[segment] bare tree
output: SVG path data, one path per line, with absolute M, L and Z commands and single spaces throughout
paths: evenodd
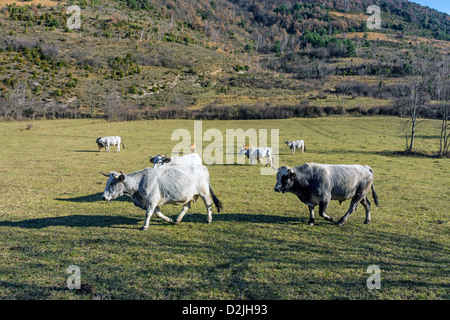
M 446 155 L 449 153 L 450 141 L 450 102 L 450 78 L 449 69 L 444 56 L 443 58 L 442 65 L 438 72 L 438 75 L 436 79 L 436 94 L 442 119 L 441 123 L 440 142 L 439 156 L 441 157 Z
M 112 122 L 113 121 L 120 121 L 122 100 L 121 95 L 116 86 L 113 86 L 106 95 L 104 105 L 104 110 L 107 116 L 108 121 Z
M 402 83 L 399 87 L 397 94 L 397 105 L 401 108 L 405 109 L 409 118 L 405 125 L 406 127 L 410 126 L 409 135 L 406 132 L 406 151 L 411 152 L 414 147 L 415 137 L 417 125 L 419 122 L 419 118 L 426 105 L 430 98 L 431 91 L 430 91 L 432 76 L 433 78 L 433 68 L 431 62 L 416 63 L 416 73 L 413 77 L 412 81 L 408 83 Z

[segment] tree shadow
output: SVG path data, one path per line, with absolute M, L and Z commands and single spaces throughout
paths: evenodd
M 0 221 L 0 227 L 4 226 L 7 227 L 16 227 L 28 229 L 40 229 L 55 226 L 78 227 L 113 227 L 119 225 L 134 225 L 141 221 L 141 220 L 133 218 L 118 216 L 96 215 L 69 215 L 71 216 L 55 217 L 50 217 L 24 220 L 20 221 Z

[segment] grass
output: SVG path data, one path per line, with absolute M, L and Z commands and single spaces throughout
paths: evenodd
M 404 147 L 400 119 L 389 117 L 327 117 L 323 118 L 252 121 L 203 121 L 203 130 L 218 128 L 225 136 L 225 128 L 280 129 L 280 142 L 300 138 L 306 141 L 307 152 L 293 156 L 284 145 L 280 145 L 280 165 L 296 166 L 305 162 L 369 164 L 375 171 L 375 186 L 381 205 L 372 209 L 372 225 L 363 225 L 364 213 L 361 208 L 350 217 L 346 225 L 339 227 L 318 217 L 315 226 L 307 226 L 308 208 L 291 194 L 282 195 L 274 192 L 275 176 L 260 176 L 258 168 L 247 165 L 209 165 L 212 187 L 224 206 L 224 212 L 219 214 L 213 209 L 213 224 L 206 224 L 206 210 L 201 202 L 194 204 L 180 225 L 170 225 L 154 216 L 146 233 L 138 230 L 144 221 L 145 213 L 125 197 L 108 203 L 100 201 L 106 180 L 99 171 L 120 170 L 127 173 L 149 166 L 148 155 L 169 153 L 176 143 L 169 140 L 174 129 L 183 128 L 193 131 L 193 121 L 164 120 L 109 123 L 99 120 L 68 120 L 34 121 L 31 130 L 26 130 L 26 122 L 0 122 L 0 134 L 3 144 L 0 154 L 0 169 L 2 173 L 0 212 L 0 298 L 5 299 L 90 299 L 90 294 L 79 295 L 66 287 L 68 265 L 78 265 L 81 270 L 81 283 L 93 286 L 100 299 L 449 299 L 449 233 L 448 210 L 449 160 L 420 156 L 401 156 L 395 153 Z M 417 149 L 437 151 L 438 121 L 425 120 L 418 130 Z M 119 153 L 97 153 L 96 136 L 121 135 L 126 148 Z M 381 290 L 368 290 L 366 268 L 375 264 L 381 268 Z M 338 218 L 344 214 L 349 204 L 332 202 L 328 210 L 328 215 Z M 180 206 L 162 206 L 163 213 L 173 217 L 180 211 Z

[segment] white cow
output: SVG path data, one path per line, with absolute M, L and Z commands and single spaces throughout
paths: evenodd
M 108 179 L 101 199 L 108 201 L 115 199 L 123 195 L 129 196 L 133 199 L 133 203 L 146 211 L 146 221 L 140 230 L 147 230 L 149 226 L 150 217 L 155 213 L 159 217 L 168 222 L 178 224 L 189 209 L 191 204 L 201 197 L 205 204 L 207 209 L 207 222 L 212 223 L 212 204 L 214 203 L 219 213 L 222 208 L 222 203 L 216 196 L 211 188 L 208 169 L 202 165 L 195 165 L 193 166 L 168 166 L 157 169 L 152 168 L 148 168 L 128 174 L 113 171 L 108 174 L 103 173 Z M 183 205 L 182 210 L 175 221 L 161 213 L 160 207 L 166 204 Z
M 291 149 L 291 152 L 294 156 L 295 152 L 295 149 L 301 149 L 301 153 L 302 155 L 304 151 L 306 151 L 305 143 L 304 140 L 299 140 L 295 141 L 287 141 L 285 142 L 287 146 Z
M 116 152 L 120 152 L 121 137 L 117 136 L 108 136 L 106 137 L 98 137 L 96 141 L 97 144 L 99 148 L 99 153 L 103 147 L 105 148 L 108 153 L 110 150 L 110 145 L 117 146 L 117 148 Z M 125 150 L 125 148 L 123 142 L 122 141 L 122 145 Z
M 197 153 L 192 153 L 180 157 L 180 156 L 167 157 L 163 155 L 158 154 L 158 155 L 154 157 L 150 157 L 150 162 L 154 164 L 153 168 L 158 168 L 163 166 L 192 165 L 201 165 L 202 161 L 200 157 Z
M 251 165 L 255 165 L 257 161 L 260 161 L 262 165 L 262 161 L 263 157 L 268 159 L 267 163 L 268 167 L 272 165 L 272 148 L 268 147 L 256 147 L 258 148 L 252 147 L 246 148 L 246 146 L 243 146 L 238 153 L 238 155 L 244 155 L 244 154 L 249 158 L 250 162 Z

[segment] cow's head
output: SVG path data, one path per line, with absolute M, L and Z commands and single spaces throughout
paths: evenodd
M 154 164 L 153 168 L 158 168 L 171 161 L 172 160 L 164 155 L 162 155 L 158 154 L 157 156 L 153 157 L 150 156 L 150 162 Z
M 109 175 L 102 172 L 101 172 L 103 175 L 108 177 L 108 180 L 107 180 L 105 189 L 102 196 L 102 200 L 111 201 L 109 200 L 115 199 L 123 195 L 124 193 L 125 187 L 123 183 L 125 179 L 125 175 L 124 175 L 119 171 L 120 172 L 111 171 Z
M 98 145 L 103 145 L 106 143 L 104 142 L 102 137 L 97 137 L 96 142 Z
M 294 171 L 290 168 L 286 166 L 283 166 L 279 168 L 277 175 L 277 180 L 276 184 L 274 188 L 275 191 L 278 192 L 286 193 L 293 185 L 295 181 L 296 175 Z
M 292 141 L 287 141 L 285 142 L 288 147 L 290 147 L 292 143 Z
M 246 155 L 248 158 L 249 149 L 244 146 L 243 146 L 238 153 L 238 155 Z

